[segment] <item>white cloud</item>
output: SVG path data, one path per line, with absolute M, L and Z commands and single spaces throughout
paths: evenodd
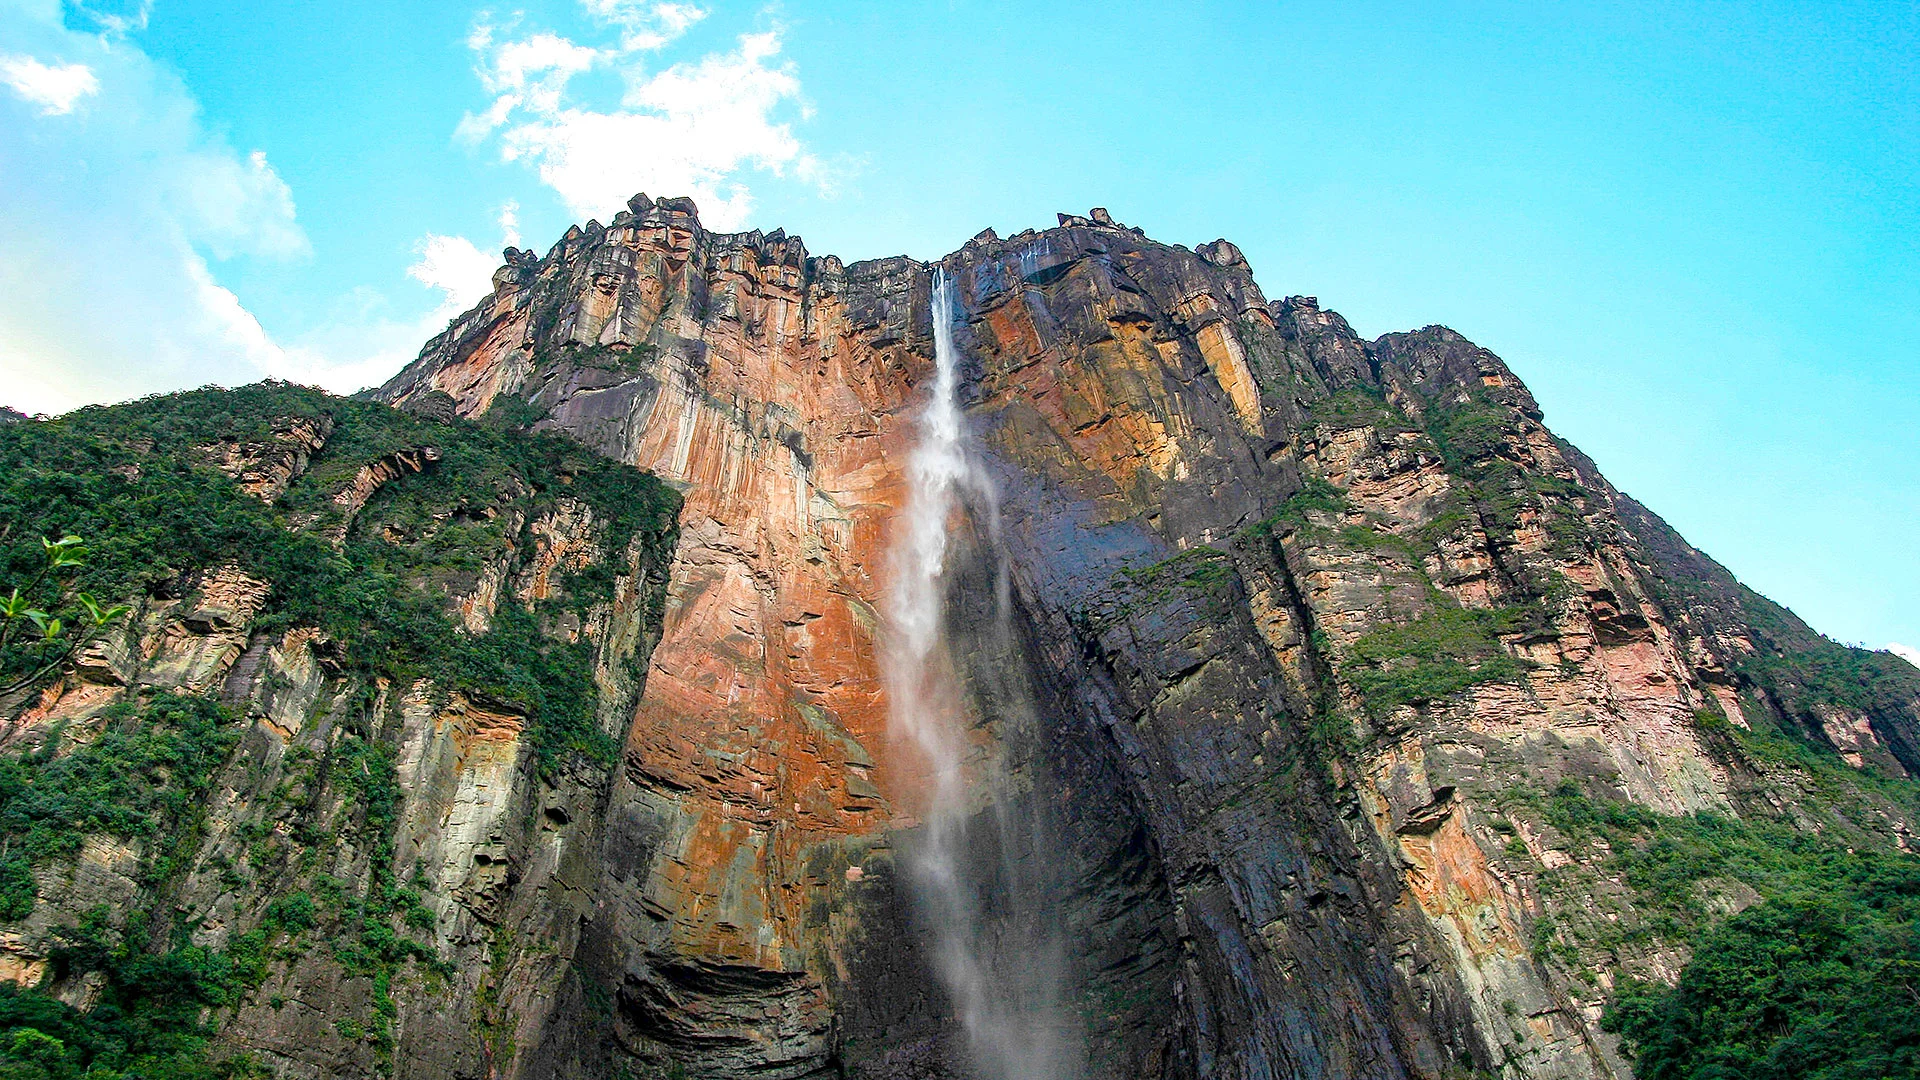
M 1920 669 L 1920 649 L 1898 643 L 1889 643 L 1886 648 L 1890 652 L 1900 657 Z
M 744 225 L 754 202 L 742 175 L 750 168 L 825 183 L 825 171 L 779 116 L 784 108 L 800 106 L 801 86 L 793 64 L 781 60 L 778 31 L 739 36 L 735 49 L 650 72 L 644 56 L 678 38 L 707 13 L 692 5 L 621 0 L 582 0 L 590 16 L 621 33 L 618 45 L 596 50 L 546 32 L 508 41 L 489 23 L 478 24 L 468 43 L 478 55 L 481 86 L 494 96 L 485 112 L 464 117 L 455 135 L 470 142 L 496 136 L 501 159 L 529 164 L 575 214 L 584 217 L 609 213 L 635 191 L 694 197 L 707 223 L 723 229 Z M 617 108 L 597 108 L 577 100 L 571 89 L 575 77 L 598 67 L 618 74 L 627 88 Z
M 465 311 L 491 292 L 491 275 L 500 262 L 497 258 L 482 253 L 474 243 L 463 237 L 428 234 L 413 249 L 420 259 L 406 269 L 409 276 L 432 288 L 442 290 L 445 298 L 442 306 L 448 309 L 448 317 Z
M 248 257 L 280 260 L 301 257 L 310 250 L 288 187 L 263 153 L 239 151 L 203 123 L 197 103 L 177 77 L 121 36 L 143 24 L 145 7 L 66 9 L 48 0 L 0 5 L 0 37 L 26 57 L 61 57 L 60 63 L 6 63 L 5 83 L 40 112 L 66 111 L 59 123 L 21 122 L 27 108 L 0 93 L 0 162 L 32 162 L 31 169 L 8 169 L 0 203 L 0 378 L 0 399 L 16 407 L 45 412 L 211 382 L 251 382 L 285 364 L 285 354 L 219 278 L 224 271 L 209 261 Z M 49 83 L 42 70 L 86 73 Z
M 518 227 L 518 201 L 509 200 L 499 208 L 496 219 L 502 234 L 503 247 L 519 247 L 523 242 Z
M 485 299 L 492 291 L 491 277 L 502 261 L 463 236 L 428 233 L 413 245 L 415 261 L 406 268 L 407 276 L 440 294 L 438 305 L 418 317 L 395 317 L 389 313 L 389 299 L 378 290 L 362 287 L 334 304 L 316 329 L 273 350 L 258 351 L 263 371 L 275 377 L 346 393 L 383 382 L 418 355 L 422 345 L 446 329 L 449 323 Z M 509 201 L 498 209 L 495 219 L 502 231 L 502 246 L 518 246 L 517 203 Z M 236 340 L 245 336 L 244 325 L 235 325 Z
M 42 116 L 64 115 L 72 112 L 80 99 L 97 92 L 99 85 L 94 73 L 87 65 L 76 63 L 50 65 L 28 56 L 0 56 L 0 80 L 26 101 L 40 106 Z
M 145 0 L 83 10 L 51 0 L 0 3 L 0 40 L 18 52 L 0 71 L 0 119 L 0 312 L 0 404 L 45 413 L 209 383 L 237 385 L 272 375 L 345 393 L 382 381 L 416 356 L 422 344 L 488 293 L 497 259 L 463 236 L 430 234 L 420 239 L 407 274 L 439 298 L 429 311 L 367 287 L 328 303 L 307 332 L 277 338 L 225 281 L 244 259 L 303 259 L 312 248 L 297 218 L 294 193 L 263 152 L 236 149 L 208 127 L 188 87 L 124 36 L 145 22 Z M 584 51 L 556 39 L 514 51 L 501 77 L 523 94 L 539 97 L 580 69 Z M 507 200 L 495 213 L 504 244 L 520 245 L 518 203 Z M 85 71 L 57 94 L 43 72 Z M 29 119 L 55 106 L 64 110 L 58 124 Z M 9 162 L 32 162 L 32 169 L 9 169 Z
M 139 0 L 135 3 L 114 5 L 110 0 L 104 4 L 87 0 L 69 0 L 67 8 L 77 21 L 91 23 L 95 31 L 106 37 L 122 36 L 145 29 L 149 22 L 152 7 L 151 0 Z
M 263 372 L 273 374 L 286 367 L 284 352 L 269 336 L 253 314 L 246 309 L 232 291 L 218 284 L 204 259 L 190 252 L 182 270 L 193 287 L 198 303 L 195 310 L 201 330 L 208 339 L 225 344 Z
M 263 152 L 255 150 L 242 159 L 224 148 L 194 154 L 169 178 L 178 186 L 168 194 L 173 205 L 192 222 L 194 237 L 222 260 L 241 253 L 286 258 L 310 253 L 309 241 L 297 222 L 291 190 L 269 164 Z
M 505 123 L 512 110 L 520 105 L 521 99 L 516 95 L 501 95 L 490 104 L 489 108 L 480 114 L 466 113 L 456 127 L 455 138 L 463 143 L 476 144 Z
M 551 33 L 541 33 L 527 39 L 505 43 L 491 48 L 491 63 L 482 72 L 483 84 L 492 93 L 523 92 L 528 95 L 527 106 L 537 109 L 557 108 L 559 95 L 573 76 L 591 68 L 598 55 L 596 50 L 581 46 Z
M 317 329 L 294 340 L 266 361 L 265 370 L 276 377 L 319 386 L 342 393 L 381 383 L 417 356 L 423 344 L 444 330 L 448 324 L 492 293 L 491 277 L 502 261 L 463 236 L 429 233 L 414 244 L 415 261 L 406 268 L 407 276 L 441 294 L 436 307 L 415 318 L 396 318 L 387 314 L 388 298 L 374 289 L 362 288 L 335 305 Z M 518 246 L 517 203 L 510 200 L 497 209 L 496 220 L 502 232 L 501 246 Z
M 247 259 L 296 260 L 311 254 L 291 189 L 263 152 L 235 147 L 203 119 L 197 101 L 177 76 L 142 52 L 134 35 L 147 24 L 149 0 L 11 0 L 0 7 L 0 252 L 0 404 L 46 412 L 209 383 L 236 385 L 272 375 L 348 392 L 384 379 L 417 354 L 421 344 L 487 293 L 498 261 L 467 237 L 433 232 L 421 238 L 406 274 L 441 297 L 428 312 L 369 288 L 336 299 L 310 332 L 276 337 L 231 288 Z M 708 15 L 692 3 L 581 0 L 605 41 L 579 41 L 511 23 L 476 23 L 469 41 L 489 103 L 461 123 L 458 135 L 529 166 L 581 217 L 616 210 L 633 191 L 693 196 L 717 228 L 742 225 L 753 203 L 746 183 L 753 169 L 824 184 L 825 174 L 783 118 L 804 113 L 797 73 L 782 57 L 778 33 L 741 35 L 731 48 L 668 65 L 659 54 Z M 494 214 L 504 245 L 521 246 L 519 204 L 508 200 Z

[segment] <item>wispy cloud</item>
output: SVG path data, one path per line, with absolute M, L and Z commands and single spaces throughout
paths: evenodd
M 116 3 L 111 0 L 67 0 L 66 8 L 76 24 L 88 27 L 104 37 L 118 37 L 145 29 L 149 22 L 152 6 L 151 0 L 136 0 L 130 3 Z
M 695 24 L 707 17 L 708 11 L 695 5 L 671 2 L 634 2 L 630 0 L 582 0 L 582 7 L 600 24 L 618 28 L 622 33 L 620 49 L 626 52 L 644 51 L 658 49 L 681 37 Z
M 1920 669 L 1920 649 L 1899 643 L 1889 643 L 1886 647 L 1888 651 L 1912 664 Z
M 503 246 L 517 247 L 523 242 L 518 227 L 519 203 L 514 200 L 509 200 L 500 207 L 495 218 L 501 231 Z
M 241 157 L 222 145 L 184 152 L 164 180 L 171 186 L 165 193 L 168 203 L 190 230 L 190 235 L 222 260 L 246 253 L 284 260 L 311 253 L 307 236 L 298 224 L 292 191 L 272 167 L 263 152 L 256 150 Z
M 779 31 L 740 35 L 732 49 L 654 70 L 650 59 L 708 15 L 704 9 L 681 3 L 636 3 L 631 0 L 583 0 L 584 9 L 616 39 L 603 45 L 584 45 L 547 31 L 519 34 L 481 18 L 469 39 L 482 86 L 493 98 L 484 110 L 463 118 L 456 135 L 473 143 L 491 139 L 503 160 L 526 163 L 579 217 L 608 213 L 635 191 L 694 196 L 709 224 L 728 229 L 745 224 L 754 203 L 745 176 L 750 169 L 824 182 L 827 171 L 794 134 L 783 113 L 801 111 L 801 85 L 794 64 L 782 59 Z M 579 100 L 572 87 L 577 76 L 596 69 L 617 73 L 626 88 L 616 107 L 598 107 Z
M 233 385 L 274 375 L 346 392 L 387 378 L 454 317 L 488 294 L 499 259 L 469 237 L 430 231 L 417 241 L 407 276 L 440 298 L 424 313 L 400 295 L 369 287 L 332 299 L 311 331 L 278 337 L 248 308 L 229 280 L 243 260 L 298 261 L 312 254 L 293 191 L 263 151 L 234 146 L 202 117 L 199 103 L 175 73 L 146 56 L 137 40 L 151 10 L 148 0 L 29 0 L 0 8 L 0 161 L 31 161 L 35 168 L 10 172 L 0 222 L 0 403 L 42 412 L 213 382 Z M 805 113 L 797 70 L 782 56 L 779 31 L 738 35 L 723 48 L 675 61 L 668 51 L 709 16 L 705 8 L 688 3 L 580 0 L 593 32 L 576 40 L 511 20 L 478 19 L 469 38 L 487 105 L 461 122 L 459 134 L 503 158 L 524 163 L 579 216 L 606 215 L 636 190 L 695 196 L 709 222 L 722 228 L 743 225 L 754 203 L 747 183 L 756 171 L 823 182 L 827 173 L 789 126 Z M 501 245 L 521 245 L 518 203 L 507 201 L 495 213 Z M 590 72 L 609 99 L 584 93 Z
M 414 261 L 405 269 L 408 277 L 439 294 L 439 303 L 418 317 L 393 316 L 388 297 L 377 290 L 363 288 L 335 303 L 318 328 L 262 355 L 262 369 L 272 376 L 346 392 L 382 382 L 416 357 L 422 345 L 492 292 L 492 276 L 502 260 L 465 237 L 428 233 L 413 244 Z M 518 245 L 517 203 L 508 200 L 496 212 L 501 247 Z
M 174 74 L 151 60 L 129 36 L 146 25 L 145 1 L 119 6 L 0 5 L 0 38 L 17 51 L 0 58 L 0 161 L 33 161 L 34 169 L 10 171 L 0 214 L 0 404 L 46 412 L 213 382 L 236 385 L 272 375 L 346 392 L 380 381 L 398 369 L 453 318 L 486 295 L 499 260 L 465 238 L 428 234 L 419 241 L 408 275 L 440 298 L 430 310 L 417 315 L 379 290 L 360 289 L 327 305 L 314 331 L 277 339 L 222 279 L 234 260 L 300 261 L 312 252 L 290 187 L 262 151 L 236 149 L 202 121 L 199 103 Z M 544 67 L 567 63 L 564 51 L 542 58 L 537 49 L 519 55 L 523 94 Z M 496 215 L 505 244 L 519 244 L 517 203 L 507 202 Z

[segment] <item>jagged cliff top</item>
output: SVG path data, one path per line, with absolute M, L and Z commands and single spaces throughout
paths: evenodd
M 692 197 L 653 198 L 637 192 L 606 226 L 595 220 L 570 227 L 542 258 L 529 249 L 507 247 L 493 281 L 496 290 L 422 349 L 422 361 L 448 336 L 458 337 L 482 309 L 489 308 L 503 285 L 529 285 L 549 268 L 567 262 L 621 228 L 645 228 L 684 238 L 690 259 L 696 246 L 704 250 L 704 262 L 727 261 L 730 255 L 751 253 L 759 267 L 781 267 L 797 273 L 802 295 L 816 282 L 835 292 L 851 282 L 882 281 L 905 272 L 930 273 L 933 267 L 980 267 L 1001 260 L 1018 259 L 1021 276 L 1031 284 L 1043 284 L 1081 258 L 1157 252 L 1186 255 L 1228 277 L 1241 306 L 1259 306 L 1286 337 L 1301 341 L 1329 367 L 1329 379 L 1337 386 L 1353 382 L 1382 386 L 1382 362 L 1405 365 L 1412 381 L 1425 384 L 1435 377 L 1464 391 L 1491 391 L 1537 421 L 1542 412 L 1522 380 L 1497 356 L 1444 325 L 1434 324 L 1415 330 L 1389 332 L 1369 342 L 1359 337 L 1340 313 L 1322 307 L 1316 295 L 1290 295 L 1268 302 L 1254 278 L 1253 269 L 1238 246 L 1224 237 L 1190 248 L 1151 239 L 1142 228 L 1117 222 L 1105 208 L 1095 207 L 1084 215 L 1059 212 L 1056 227 L 1024 230 L 1002 239 L 993 228 L 983 229 L 952 252 L 928 262 L 900 254 L 846 263 L 836 255 L 809 255 L 803 239 L 780 228 L 726 233 L 705 230 Z M 393 401 L 411 382 L 412 365 L 374 395 Z

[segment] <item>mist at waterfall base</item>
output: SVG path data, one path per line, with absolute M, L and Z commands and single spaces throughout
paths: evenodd
M 974 533 L 994 537 L 999 530 L 993 486 L 970 451 L 965 417 L 959 404 L 959 359 L 954 340 L 954 289 L 944 271 L 936 269 L 931 296 L 937 377 L 918 421 L 918 442 L 908 462 L 908 495 L 892 541 L 891 639 L 885 658 L 892 736 L 922 758 L 931 782 L 921 813 L 922 825 L 901 847 L 912 900 L 931 941 L 933 965 L 965 1034 L 969 1062 L 981 1080 L 1072 1080 L 1080 1073 L 1081 1043 L 1072 1012 L 1064 1003 L 1066 953 L 1045 883 L 1024 870 L 1011 853 L 1037 846 L 1039 823 L 1009 808 L 995 763 L 976 760 L 968 769 L 970 719 L 949 649 L 946 620 L 957 520 L 971 521 Z M 1011 656 L 1005 564 L 994 576 L 995 630 L 1001 646 L 986 651 L 999 658 Z

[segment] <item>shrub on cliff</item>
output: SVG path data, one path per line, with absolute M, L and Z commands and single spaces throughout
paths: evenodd
M 1602 855 L 1601 867 L 1628 885 L 1639 918 L 1591 923 L 1604 936 L 1582 942 L 1618 957 L 1653 938 L 1689 947 L 1692 956 L 1675 985 L 1623 979 L 1602 1026 L 1621 1035 L 1641 1080 L 1864 1080 L 1871 1077 L 1920 1077 L 1920 858 L 1881 843 L 1847 819 L 1847 801 L 1834 798 L 1838 818 L 1817 830 L 1794 818 L 1703 813 L 1674 817 L 1608 798 L 1590 798 L 1569 780 L 1548 796 L 1542 808 L 1547 824 L 1567 838 L 1574 850 Z M 1833 782 L 1877 783 L 1833 765 Z M 1727 898 L 1743 891 L 1751 906 L 1727 916 Z
M 1863 890 L 1766 902 L 1728 919 L 1705 935 L 1675 987 L 1641 983 L 1627 987 L 1604 1019 L 1605 1028 L 1620 1033 L 1635 1055 L 1640 1080 L 1703 1080 L 1710 1077 L 1747 1080 L 1862 1080 L 1920 1076 L 1920 928 L 1913 922 L 1920 875 L 1874 880 Z

